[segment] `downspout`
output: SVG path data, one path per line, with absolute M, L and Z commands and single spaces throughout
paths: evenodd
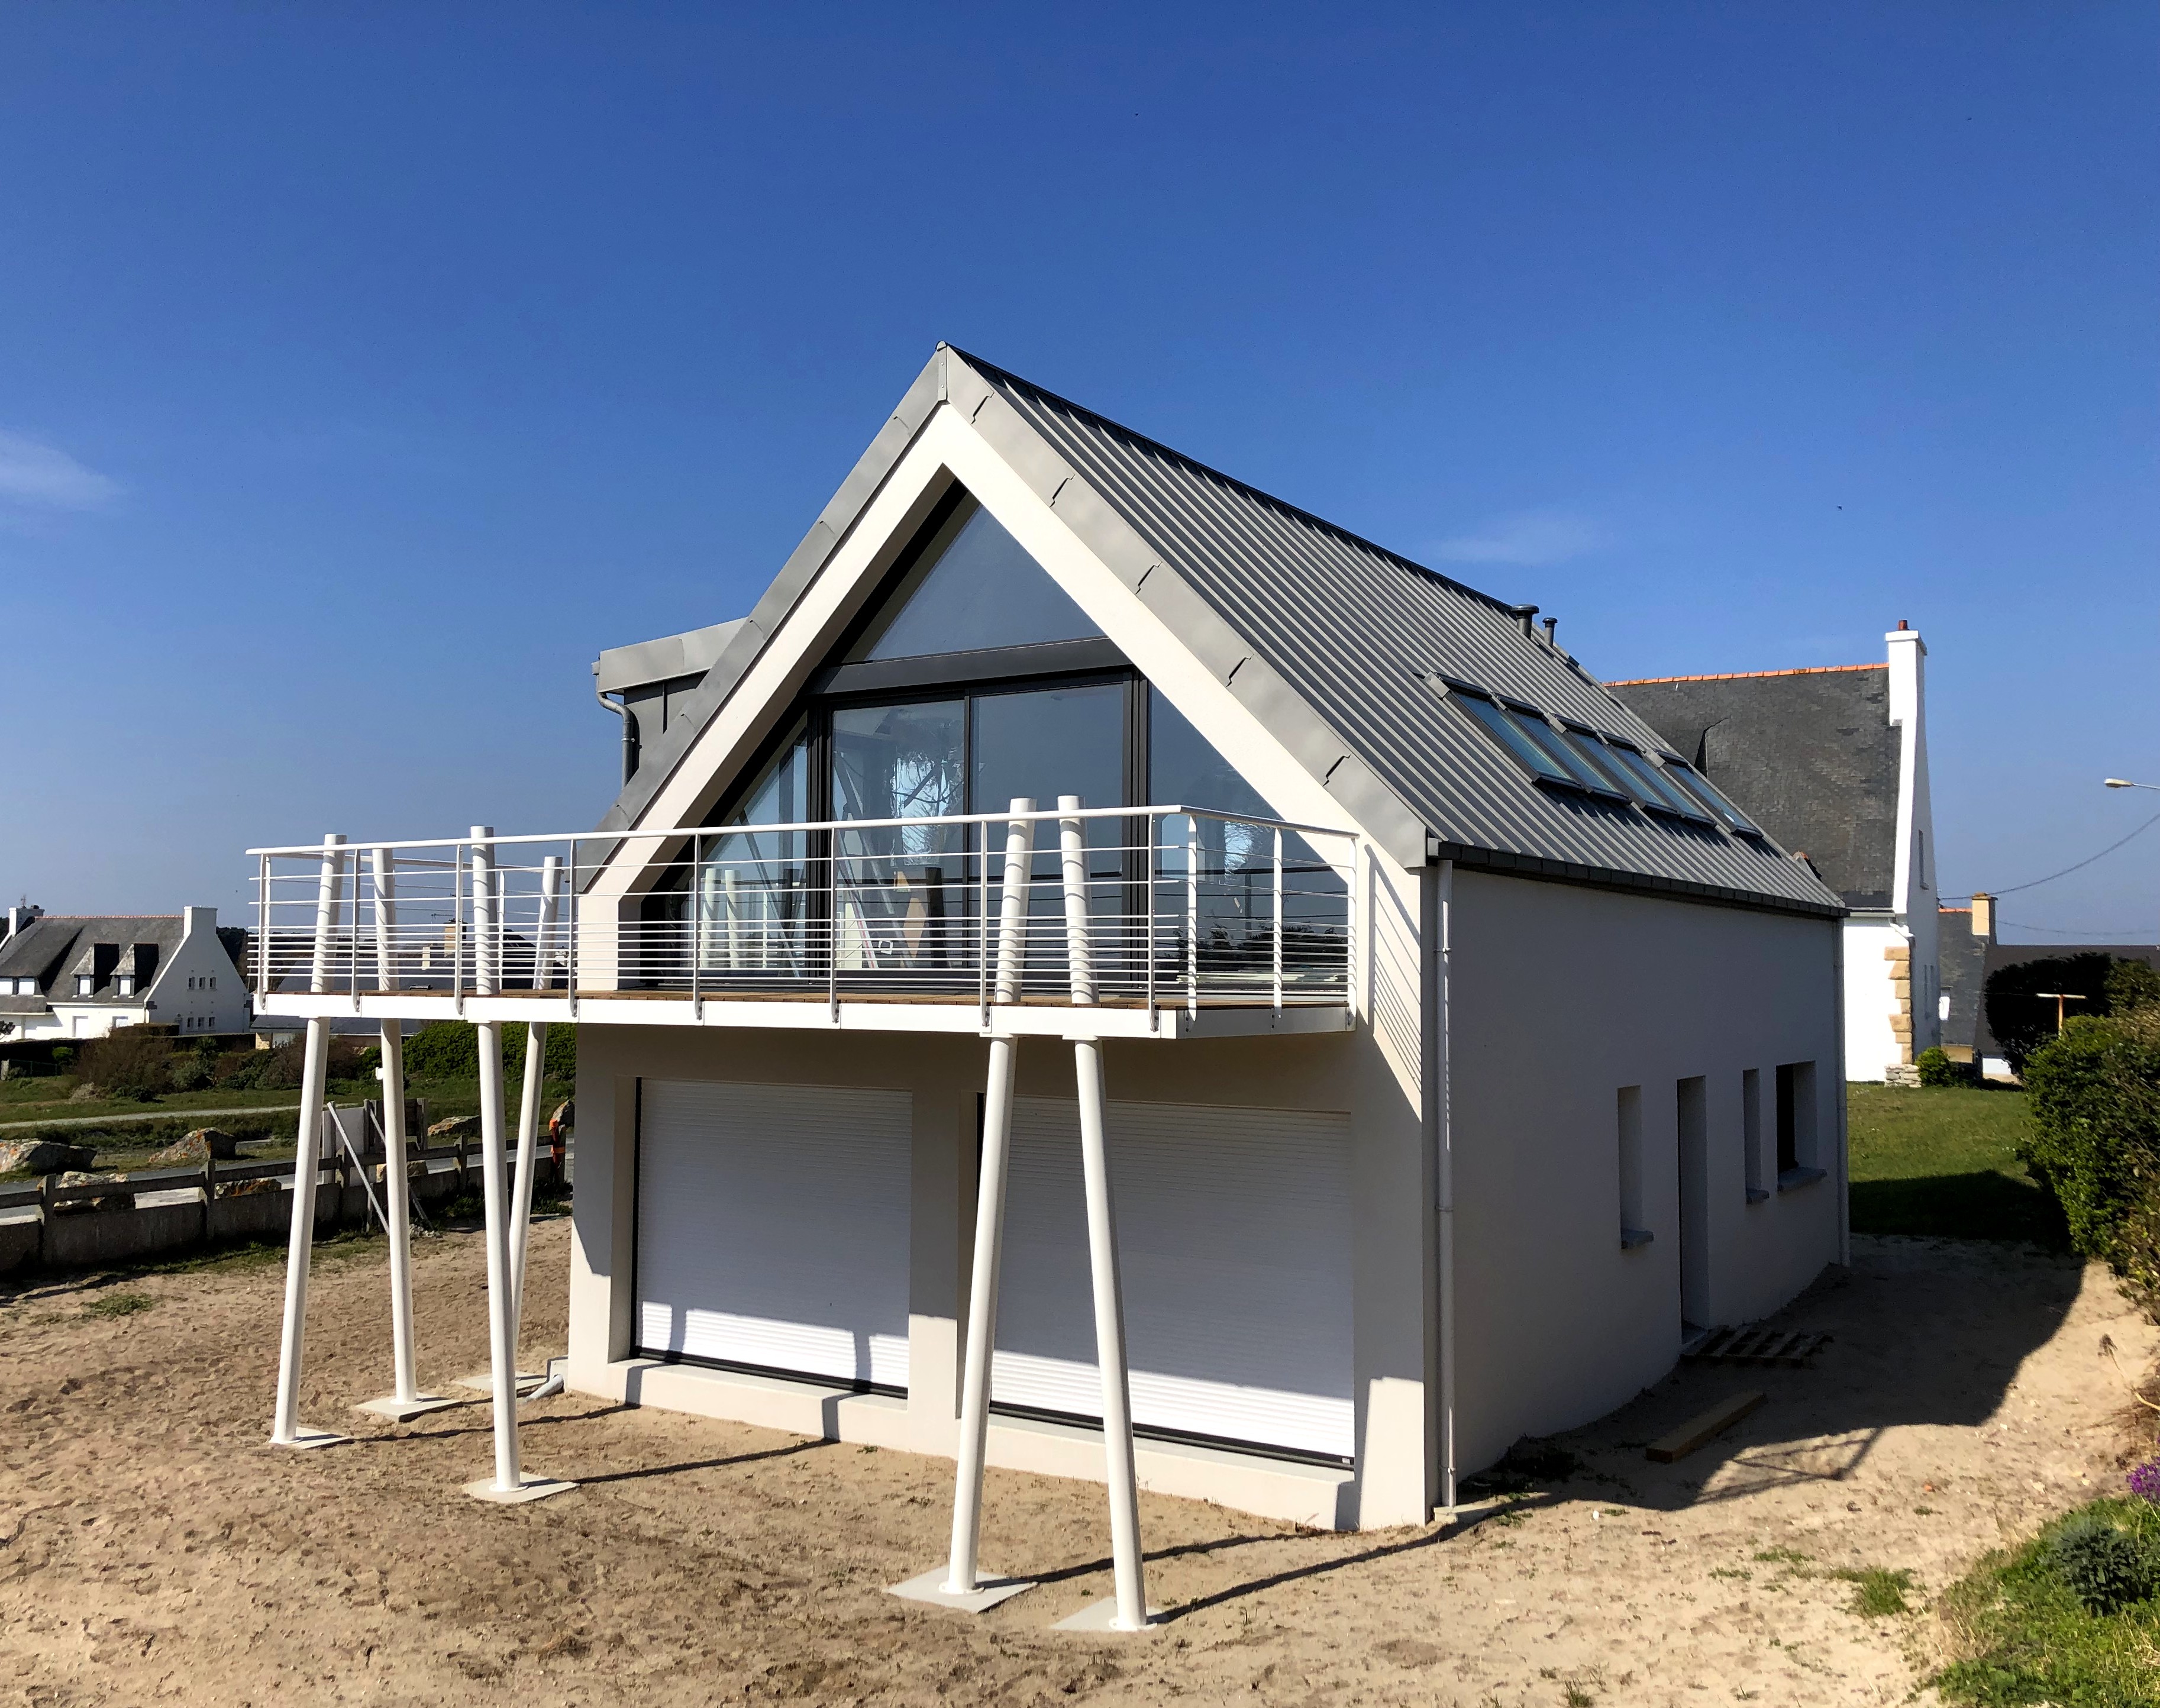
M 1846 1080 L 1845 921 L 1840 918 L 1833 923 L 1835 1007 L 1835 1028 L 1837 1157 L 1837 1180 L 1839 1264 L 1849 1269 L 1851 1261 L 1849 1195 L 1849 1085 Z
M 600 704 L 622 719 L 621 781 L 626 787 L 634 776 L 639 763 L 639 743 L 636 720 L 627 704 L 627 696 L 621 704 L 609 698 L 597 683 L 599 667 L 596 662 L 593 668 L 595 679 L 595 696 Z
M 1454 860 L 1443 859 L 1439 866 L 1436 1077 L 1437 1119 L 1436 1181 L 1438 1219 L 1436 1257 L 1440 1285 L 1439 1338 L 1441 1505 L 1451 1515 L 1457 1506 L 1457 1484 L 1454 1241 L 1454 1195 L 1452 1165 L 1451 1044 L 1451 927 Z

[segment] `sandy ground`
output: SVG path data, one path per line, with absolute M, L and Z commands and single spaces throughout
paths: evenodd
M 1979 1554 L 2116 1477 L 2125 1390 L 2098 1347 L 2111 1335 L 2127 1369 L 2143 1370 L 2156 1347 L 2102 1274 L 2039 1257 L 1927 1241 L 1858 1241 L 1854 1269 L 1832 1275 L 1786 1316 L 1836 1337 L 1812 1371 L 1684 1371 L 1623 1411 L 1565 1440 L 1586 1467 L 1558 1488 L 1423 1529 L 1332 1537 L 1165 1498 L 1143 1502 L 1152 1598 L 1173 1613 L 1158 1635 L 1082 1638 L 1046 1628 L 1109 1590 L 1103 1500 L 1096 1486 L 992 1472 L 984 1558 L 1046 1582 L 983 1619 L 899 1602 L 881 1589 L 939 1560 L 950 1508 L 949 1465 L 566 1397 L 540 1403 L 525 1438 L 531 1467 L 582 1481 L 570 1495 L 506 1510 L 456 1493 L 491 1466 L 485 1404 L 401 1429 L 369 1425 L 346 1408 L 387 1388 L 387 1315 L 380 1243 L 318 1266 L 304 1417 L 359 1430 L 354 1446 L 307 1454 L 267 1449 L 282 1276 L 274 1268 L 45 1284 L 0 1301 L 0 1704 L 998 1701 L 1347 1703 L 1898 1703 L 1927 1666 L 1928 1617 L 1860 1619 L 1836 1567 L 1908 1567 L 1933 1592 Z M 423 1378 L 442 1382 L 485 1363 L 481 1249 L 475 1236 L 423 1241 L 418 1285 Z M 1670 1468 L 1646 1463 L 1642 1442 L 1736 1389 L 1759 1384 L 1769 1402 L 1717 1446 Z M 536 1232 L 533 1300 L 562 1300 L 569 1229 L 558 1220 Z M 86 1308 L 121 1290 L 149 1295 L 153 1308 L 116 1318 Z M 558 1309 L 529 1337 L 535 1355 L 563 1333 Z

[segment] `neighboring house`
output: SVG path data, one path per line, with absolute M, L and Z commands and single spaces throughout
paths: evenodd
M 316 992 L 275 999 L 292 1013 L 579 1024 L 579 1148 L 567 1382 L 579 1392 L 936 1454 L 957 1451 L 972 1287 L 995 1288 L 989 1461 L 1058 1475 L 1105 1475 L 1094 1297 L 1119 1301 L 1142 1485 L 1329 1527 L 1415 1524 L 1517 1439 L 1584 1424 L 1667 1373 L 1697 1327 L 1765 1317 L 1843 1254 L 1845 1152 L 1836 971 L 1845 907 L 1530 617 L 959 351 L 941 346 L 771 586 L 700 670 L 690 636 L 600 680 L 666 717 L 598 831 L 545 844 L 474 838 L 397 849 L 396 940 L 338 911 L 345 849 L 273 850 L 291 930 L 331 921 Z M 452 991 L 383 990 L 366 958 L 439 937 L 449 916 L 480 922 Z M 1103 1076 L 1116 1264 L 1101 1264 L 1081 1178 Z M 979 1160 L 1010 1131 L 1002 1268 L 976 1244 Z M 538 989 L 513 989 L 489 957 L 496 921 L 534 932 Z M 557 936 L 543 889 L 547 853 L 567 857 L 574 914 Z M 1046 808 L 1031 864 L 1010 803 Z M 1058 823 L 1062 796 L 1109 815 Z
M 1607 686 L 1752 816 L 1780 846 L 1807 861 L 1850 909 L 1845 932 L 1845 1070 L 1851 1080 L 1916 1082 L 1916 1055 L 1939 1042 L 1940 1019 L 1937 892 L 1925 719 L 1924 642 L 1903 623 L 1887 635 L 1887 662 L 1763 672 L 1625 680 Z
M 229 941 L 239 932 L 220 933 L 215 907 L 189 907 L 176 916 L 75 916 L 15 914 L 10 934 L 0 944 L 0 1020 L 13 1023 L 10 1042 L 101 1038 L 120 1026 L 148 1023 L 174 1027 L 184 1036 L 242 1033 L 250 1026 L 250 995 Z
M 1941 986 L 1939 1009 L 1941 1046 L 1950 1060 L 1969 1063 L 1977 1059 L 1976 1044 L 1984 1020 L 1984 988 L 1988 953 L 1995 946 L 1994 896 L 1976 892 L 1966 908 L 1941 907 L 1938 912 L 1938 955 Z

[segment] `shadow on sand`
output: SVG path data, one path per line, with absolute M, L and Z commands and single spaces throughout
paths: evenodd
M 1997 1412 L 2023 1361 L 2058 1332 L 2085 1283 L 2080 1259 L 2029 1247 L 1973 1241 L 1855 1236 L 1852 1267 L 1831 1269 L 1764 1326 L 1828 1333 L 1832 1338 L 1806 1368 L 1684 1364 L 1620 1411 L 1520 1454 L 1531 1474 L 1509 1476 L 1508 1465 L 1466 1492 L 1539 1488 L 1663 1511 L 1739 1498 L 1780 1487 L 1835 1484 L 1853 1475 L 1889 1429 L 1908 1425 L 1979 1426 Z M 1746 1389 L 1763 1391 L 1766 1402 L 1749 1418 L 1675 1465 L 1649 1462 L 1643 1448 L 1719 1402 Z

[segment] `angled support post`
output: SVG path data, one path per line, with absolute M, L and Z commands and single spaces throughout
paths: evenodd
M 544 1022 L 527 1025 L 513 1195 L 511 1268 L 513 1322 L 522 1327 L 522 1313 L 545 1058 L 548 1027 Z M 533 979 L 535 991 L 548 989 L 552 971 L 562 874 L 561 858 L 551 855 L 543 859 Z
M 389 1247 L 393 1352 L 393 1393 L 361 1404 L 357 1409 L 402 1423 L 459 1402 L 450 1398 L 421 1392 L 418 1387 L 413 1316 L 409 1164 L 400 1020 L 388 1016 L 381 1025 L 381 1129 L 384 1153 L 384 1214 Z M 379 845 L 370 851 L 376 984 L 385 993 L 398 989 L 394 852 Z
M 506 1134 L 501 1020 L 483 1018 L 475 1023 L 479 1072 L 491 1353 L 494 1477 L 466 1484 L 465 1493 L 497 1503 L 519 1503 L 565 1491 L 574 1484 L 527 1474 L 522 1467 L 518 1433 L 516 1302 L 511 1270 L 510 1207 L 504 1158 Z M 471 832 L 475 999 L 493 997 L 501 989 L 501 892 L 495 865 L 492 827 L 475 826 Z
M 1093 1303 L 1100 1379 L 1115 1593 L 1113 1602 L 1094 1605 L 1060 1624 L 1060 1628 L 1139 1633 L 1150 1626 L 1139 1524 L 1137 1478 L 1113 1189 L 1107 1139 L 1105 1083 L 1101 1041 L 1092 1037 L 1074 1040 L 1076 1082 L 1084 1180 Z M 1078 1008 L 1097 1004 L 1091 958 L 1084 821 L 1075 816 L 1060 818 L 1061 856 L 1072 1004 Z M 1076 815 L 1084 804 L 1078 797 L 1062 797 L 1059 812 Z
M 1033 1586 L 1030 1581 L 982 1575 L 978 1557 L 1017 1042 L 1010 1035 L 990 1038 L 958 1438 L 951 1549 L 948 1565 L 891 1587 L 896 1596 L 980 1612 Z M 1001 1005 L 1018 1000 L 1024 969 L 1032 835 L 1033 799 L 1014 798 L 1007 832 L 995 977 L 988 998 Z
M 328 1019 L 314 1015 L 306 1024 L 301 1107 L 299 1114 L 278 1392 L 271 1444 L 304 1449 L 334 1445 L 350 1438 L 332 1432 L 304 1429 L 298 1421 L 299 1391 L 304 1357 L 304 1321 L 314 1228 L 330 1037 Z M 343 836 L 334 833 L 325 836 L 320 864 L 310 976 L 310 994 L 327 994 L 342 896 L 345 858 Z M 267 945 L 270 926 L 266 919 L 263 935 Z

